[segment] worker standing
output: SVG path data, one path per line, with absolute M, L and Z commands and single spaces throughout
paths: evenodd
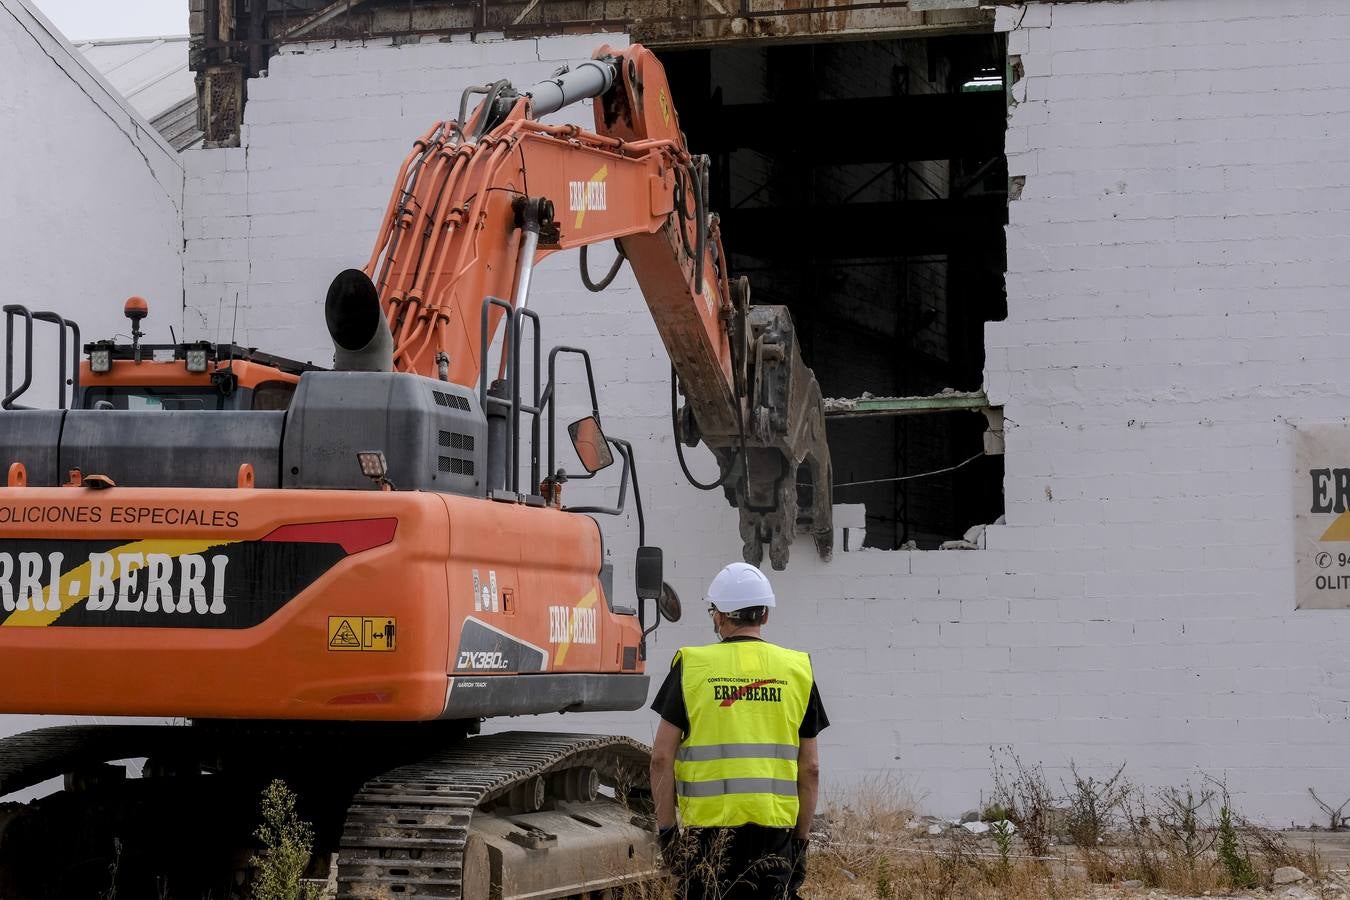
M 651 707 L 661 716 L 651 761 L 651 778 L 661 845 L 680 882 L 680 900 L 777 900 L 794 897 L 805 876 L 805 856 L 818 793 L 819 765 L 816 737 L 829 723 L 817 689 L 808 654 L 767 643 L 759 634 L 776 599 L 767 577 L 755 567 L 739 561 L 723 568 L 708 587 L 709 612 L 720 643 L 680 649 Z

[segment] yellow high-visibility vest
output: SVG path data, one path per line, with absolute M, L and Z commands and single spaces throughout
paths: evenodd
M 808 654 L 753 639 L 682 648 L 674 659 L 682 664 L 682 688 L 690 729 L 677 751 L 675 765 L 676 793 L 681 819 L 686 827 L 733 827 L 750 823 L 771 827 L 793 827 L 798 816 L 797 775 L 800 728 L 814 679 Z

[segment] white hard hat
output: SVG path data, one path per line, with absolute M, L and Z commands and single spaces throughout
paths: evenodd
M 712 605 L 722 612 L 733 612 L 752 607 L 774 607 L 775 596 L 768 579 L 757 567 L 744 562 L 735 562 L 724 567 L 712 581 L 707 591 L 706 597 Z

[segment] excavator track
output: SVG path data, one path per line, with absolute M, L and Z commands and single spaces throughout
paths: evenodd
M 512 732 L 478 738 L 368 780 L 351 804 L 338 853 L 338 900 L 380 900 L 394 896 L 459 900 L 465 897 L 465 856 L 475 812 L 535 780 L 566 769 L 595 768 L 602 782 L 625 794 L 628 787 L 646 787 L 648 752 L 641 744 L 623 737 L 544 733 Z M 630 873 L 636 878 L 655 876 L 655 865 Z M 569 892 L 546 896 L 573 896 Z
M 122 879 L 129 879 L 135 844 L 164 850 L 138 857 L 142 877 L 179 879 L 218 870 L 228 882 L 230 861 L 248 858 L 260 786 L 276 776 L 297 788 L 317 828 L 319 860 L 336 851 L 338 899 L 461 898 L 496 900 L 601 896 L 623 885 L 658 878 L 661 870 L 648 813 L 648 749 L 624 737 L 526 732 L 466 737 L 461 729 L 312 729 L 284 723 L 206 724 L 200 726 L 84 725 L 45 728 L 0 740 L 0 798 L 64 774 L 68 790 L 31 806 L 0 803 L 0 896 L 30 896 L 12 865 L 49 872 L 61 857 L 43 858 L 44 847 L 57 846 L 68 856 L 73 848 L 55 839 L 81 835 L 93 881 L 102 886 L 108 866 L 89 854 L 119 835 L 128 839 Z M 126 779 L 107 762 L 144 757 L 160 761 L 192 775 Z M 42 898 L 88 896 L 90 880 L 59 887 L 43 885 Z M 258 747 L 266 746 L 269 761 L 259 767 Z M 346 782 L 339 774 L 366 773 Z

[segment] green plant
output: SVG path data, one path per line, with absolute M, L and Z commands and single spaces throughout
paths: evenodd
M 1233 886 L 1240 889 L 1255 887 L 1259 882 L 1250 858 L 1243 850 L 1240 844 L 1230 808 L 1225 797 L 1225 803 L 1220 807 L 1218 825 L 1217 852 Z
M 314 830 L 310 824 L 300 818 L 296 810 L 296 795 L 280 780 L 274 780 L 263 790 L 261 806 L 262 822 L 255 834 L 263 849 L 263 853 L 251 857 L 250 864 L 255 870 L 252 886 L 254 900 L 318 900 L 320 893 L 316 886 L 300 884 L 309 863 L 314 843 Z
M 1002 804 L 997 802 L 992 802 L 985 806 L 980 816 L 981 821 L 992 824 L 993 823 L 1010 819 L 1010 810 Z
M 878 858 L 875 879 L 875 889 L 878 900 L 892 900 L 894 893 L 894 888 L 889 864 L 885 855 Z
M 1011 853 L 1014 830 L 1011 822 L 1005 819 L 994 822 L 991 827 L 991 834 L 995 843 L 999 857 L 997 873 L 999 882 L 1005 881 L 1010 870 Z

